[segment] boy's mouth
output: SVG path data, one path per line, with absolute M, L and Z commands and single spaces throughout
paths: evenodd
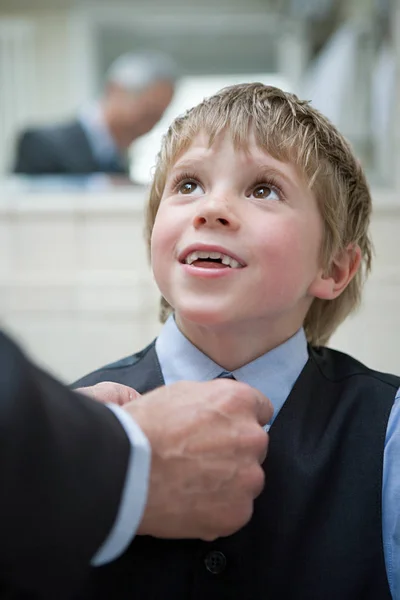
M 185 260 L 185 264 L 192 265 L 197 267 L 206 268 L 242 268 L 238 261 L 228 255 L 217 252 L 211 252 L 209 253 L 196 251 L 191 253 L 187 256 Z
M 219 249 L 209 248 L 199 248 L 193 249 L 193 247 L 186 250 L 179 258 L 181 263 L 199 268 L 212 269 L 226 269 L 230 268 L 237 269 L 242 268 L 246 265 L 240 259 Z

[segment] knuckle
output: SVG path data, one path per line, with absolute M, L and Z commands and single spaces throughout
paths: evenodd
M 257 431 L 254 436 L 254 443 L 255 449 L 258 455 L 261 456 L 265 455 L 268 449 L 269 442 L 269 438 L 268 433 L 264 431 L 261 427 L 258 427 Z
M 247 426 L 248 427 L 243 427 L 240 431 L 237 436 L 237 444 L 238 448 L 242 454 L 243 459 L 247 458 L 249 454 L 253 454 L 254 450 L 254 434 L 253 427 Z
M 248 384 L 241 382 L 235 382 L 235 386 L 234 391 L 236 395 L 240 399 L 242 403 L 247 403 L 251 405 L 256 402 L 256 397 L 254 392 L 252 388 Z
M 247 384 L 243 383 L 237 383 L 235 391 L 236 399 L 240 404 L 243 410 L 250 415 L 253 420 L 257 413 L 259 408 L 259 404 L 258 397 L 256 391 L 252 387 Z
M 228 411 L 228 412 L 237 411 L 241 405 L 241 400 L 240 396 L 235 388 L 236 386 L 233 382 L 226 380 L 220 382 L 222 384 L 220 393 L 218 397 L 218 403 L 221 408 Z
M 252 500 L 259 495 L 264 487 L 265 481 L 265 474 L 263 470 L 259 464 L 254 464 L 247 468 L 244 477 L 244 484 L 243 482 L 244 489 L 246 489 Z
M 242 428 L 238 437 L 239 444 L 241 448 L 249 453 L 254 454 L 258 457 L 262 455 L 266 452 L 268 444 L 268 434 L 257 424 L 248 422 L 247 427 L 242 427 Z
M 240 382 L 226 379 L 224 380 L 219 380 L 222 393 L 219 396 L 219 400 L 221 404 L 230 410 L 235 412 L 239 411 L 243 412 L 244 409 L 253 413 L 256 409 L 256 397 L 253 392 L 251 387 L 247 384 Z
M 254 498 L 258 497 L 261 493 L 264 488 L 265 484 L 265 474 L 261 467 L 258 467 L 255 473 L 254 472 L 253 490 Z

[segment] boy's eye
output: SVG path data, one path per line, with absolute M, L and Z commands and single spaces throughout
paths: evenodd
M 181 184 L 178 189 L 178 192 L 182 194 L 187 195 L 193 193 L 199 187 L 197 183 L 193 181 L 186 181 Z
M 272 186 L 269 186 L 265 184 L 264 184 L 256 186 L 251 194 L 255 197 L 253 198 L 261 199 L 280 200 L 280 198 L 277 192 Z

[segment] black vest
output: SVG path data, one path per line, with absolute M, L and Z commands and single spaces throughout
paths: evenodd
M 120 558 L 106 566 L 91 570 L 78 598 L 88 600 L 264 600 L 382 600 L 391 598 L 386 575 L 382 538 L 382 511 L 381 502 L 383 454 L 387 423 L 400 379 L 373 371 L 346 355 L 332 350 L 309 348 L 309 359 L 270 430 L 269 455 L 265 463 L 266 484 L 263 492 L 256 501 L 254 514 L 250 523 L 235 535 L 208 543 L 197 540 L 170 541 L 138 536 Z M 106 380 L 122 382 L 144 393 L 164 383 L 153 343 L 142 352 L 91 374 L 74 385 L 87 385 Z

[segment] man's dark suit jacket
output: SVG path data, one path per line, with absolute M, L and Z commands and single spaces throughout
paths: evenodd
M 114 174 L 127 174 L 127 169 L 122 160 L 106 166 L 100 164 L 94 155 L 82 125 L 77 120 L 70 123 L 40 128 L 29 129 L 22 133 L 17 142 L 14 172 L 18 174 L 37 175 L 86 175 L 99 172 Z
M 119 507 L 130 451 L 130 444 L 124 430 L 112 412 L 104 406 L 74 394 L 28 362 L 13 342 L 0 332 L 0 477 L 1 481 L 0 504 L 0 599 L 18 598 L 59 600 L 69 596 L 86 571 L 91 560 L 110 532 Z

